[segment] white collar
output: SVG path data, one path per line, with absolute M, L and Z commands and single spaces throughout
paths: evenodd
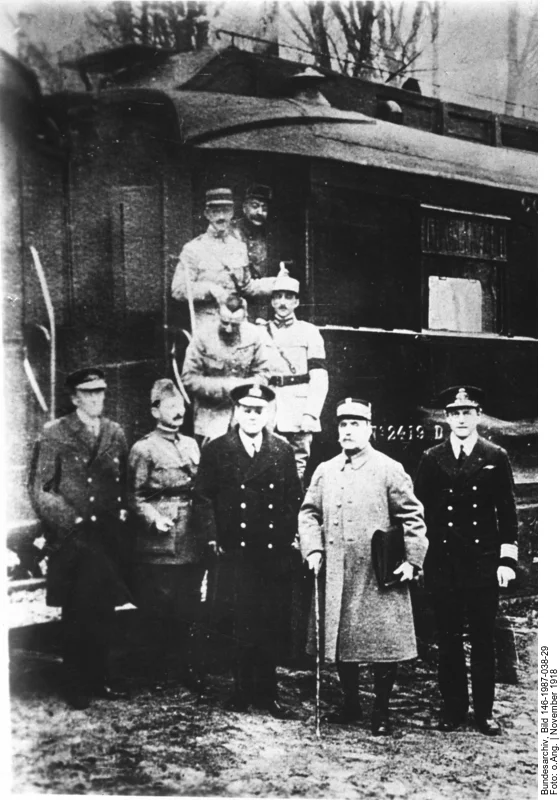
M 255 454 L 259 452 L 261 448 L 263 439 L 263 435 L 262 430 L 256 437 L 251 437 L 246 434 L 239 427 L 239 435 L 242 443 L 244 447 L 247 452 L 251 457 Z
M 452 432 L 450 435 L 450 442 L 456 459 L 458 458 L 461 446 L 462 447 L 466 455 L 470 455 L 477 441 L 478 437 L 477 431 L 473 431 L 466 439 L 460 439 Z

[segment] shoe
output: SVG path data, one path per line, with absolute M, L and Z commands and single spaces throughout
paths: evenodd
M 461 727 L 464 723 L 464 717 L 443 716 L 438 725 L 438 730 L 442 732 L 452 732 L 456 730 Z
M 362 710 L 359 704 L 346 706 L 346 705 L 337 711 L 325 715 L 324 720 L 326 723 L 335 724 L 350 724 L 362 719 Z
M 106 684 L 94 686 L 93 692 L 94 696 L 103 699 L 110 701 L 122 700 L 127 701 L 131 699 L 128 691 L 122 689 L 118 689 Z
M 239 712 L 244 712 L 248 710 L 249 706 L 249 702 L 248 698 L 244 695 L 238 693 L 234 693 L 226 702 L 225 706 L 226 710 L 234 711 Z
M 371 718 L 371 733 L 375 736 L 383 736 L 390 735 L 392 732 L 388 712 L 386 712 L 374 709 Z
M 201 674 L 194 669 L 190 669 L 182 676 L 181 682 L 184 687 L 196 694 L 202 694 L 205 689 L 205 683 Z
M 270 715 L 277 719 L 284 720 L 296 720 L 297 716 L 292 710 L 286 707 L 281 705 L 277 700 L 267 702 L 266 709 Z
M 86 710 L 91 704 L 91 696 L 82 689 L 71 689 L 66 692 L 66 699 L 69 706 L 75 710 Z
M 477 726 L 481 733 L 487 736 L 497 736 L 501 734 L 501 727 L 494 719 L 490 718 L 488 719 L 480 719 L 476 721 Z

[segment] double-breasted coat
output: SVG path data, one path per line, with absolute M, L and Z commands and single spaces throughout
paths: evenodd
M 501 562 L 514 568 L 517 560 L 506 553 L 516 554 L 517 530 L 517 516 L 514 495 L 514 483 L 509 459 L 504 449 L 479 436 L 471 453 L 460 468 L 449 440 L 426 451 L 421 459 L 414 488 L 425 507 L 428 538 L 430 545 L 425 565 L 426 587 L 432 589 L 480 588 L 497 585 L 497 569 Z
M 301 498 L 301 492 L 293 451 L 286 442 L 264 429 L 261 450 L 252 459 L 245 451 L 236 426 L 227 434 L 210 442 L 203 448 L 194 490 L 194 506 L 195 518 L 206 541 L 216 541 L 223 552 L 216 560 L 210 582 L 210 617 L 215 624 L 223 614 L 233 622 L 234 638 L 238 643 L 262 647 L 274 660 L 280 656 L 280 650 L 287 637 L 287 631 L 280 630 L 288 621 L 290 574 L 293 562 L 293 545 L 297 531 L 297 515 Z
M 324 553 L 324 657 L 327 662 L 392 662 L 414 658 L 417 652 L 409 588 L 407 583 L 388 589 L 379 589 L 373 568 L 371 554 L 371 539 L 375 529 L 385 530 L 397 522 L 403 525 L 406 559 L 417 568 L 421 568 L 427 547 L 422 505 L 414 495 L 411 480 L 399 463 L 367 445 L 364 451 L 349 462 L 343 453 L 320 465 L 314 474 L 299 515 L 299 532 L 303 558 L 315 551 Z M 310 649 L 314 649 L 314 642 L 310 642 Z
M 110 419 L 101 418 L 98 438 L 89 432 L 75 412 L 46 425 L 35 450 L 30 477 L 30 493 L 36 512 L 44 524 L 49 556 L 47 574 L 47 605 L 64 607 L 69 601 L 91 608 L 113 608 L 130 600 L 130 595 L 122 577 L 125 530 L 127 446 L 122 428 Z

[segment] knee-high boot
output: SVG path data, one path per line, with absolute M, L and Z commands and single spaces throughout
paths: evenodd
M 371 729 L 374 736 L 390 734 L 391 730 L 389 719 L 389 702 L 397 671 L 397 662 L 379 663 L 374 664 L 375 701 L 371 721 Z
M 327 715 L 325 721 L 338 724 L 346 724 L 361 719 L 362 713 L 359 698 L 359 664 L 352 662 L 337 662 L 337 667 L 344 698 L 342 709 Z

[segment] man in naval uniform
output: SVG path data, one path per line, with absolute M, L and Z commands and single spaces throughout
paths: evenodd
M 299 283 L 286 272 L 278 275 L 274 283 L 271 301 L 274 317 L 265 325 L 272 344 L 271 366 L 272 374 L 268 383 L 276 390 L 276 404 L 274 424 L 276 432 L 288 441 L 294 450 L 299 475 L 303 484 L 314 432 L 320 431 L 320 417 L 328 390 L 328 374 L 326 368 L 324 341 L 316 325 L 296 319 L 295 311 L 299 305 Z
M 416 658 L 417 650 L 409 587 L 409 582 L 422 567 L 427 545 L 422 505 L 414 495 L 411 481 L 401 464 L 371 447 L 371 404 L 358 398 L 346 398 L 337 405 L 338 432 L 342 453 L 319 466 L 313 476 L 299 515 L 299 530 L 302 554 L 311 569 L 319 572 L 324 561 L 324 657 L 326 662 L 336 663 L 344 696 L 344 707 L 326 717 L 329 723 L 350 724 L 363 716 L 359 695 L 359 665 L 373 663 L 375 700 L 371 715 L 371 730 L 375 737 L 391 733 L 389 702 L 397 671 L 397 662 Z M 405 561 L 394 571 L 400 582 L 389 588 L 381 588 L 378 584 L 371 557 L 371 538 L 376 530 L 386 530 L 397 524 L 403 528 Z M 315 652 L 314 636 L 308 648 Z
M 209 581 L 212 625 L 219 625 L 225 617 L 231 624 L 232 659 L 234 668 L 235 690 L 229 705 L 232 710 L 245 711 L 251 703 L 280 719 L 291 718 L 291 712 L 279 703 L 275 668 L 281 658 L 287 631 L 292 545 L 297 532 L 297 514 L 301 498 L 300 487 L 293 453 L 289 445 L 266 429 L 269 405 L 274 398 L 274 391 L 259 383 L 246 383 L 232 389 L 236 426 L 224 436 L 210 442 L 203 448 L 194 493 L 195 513 L 202 532 L 216 554 L 215 566 Z
M 178 432 L 184 421 L 185 402 L 171 379 L 159 379 L 153 385 L 150 397 L 152 415 L 156 421 L 155 429 L 132 446 L 129 458 L 129 502 L 136 529 L 136 543 L 134 581 L 135 602 L 144 618 L 144 630 L 156 663 L 150 662 L 151 676 L 154 682 L 162 678 L 162 671 L 167 668 L 166 655 L 178 655 L 181 680 L 190 688 L 198 691 L 201 687 L 195 647 L 200 606 L 200 597 L 203 568 L 200 563 L 202 554 L 192 519 L 191 508 L 192 488 L 201 454 L 195 440 Z
M 232 191 L 227 188 L 217 188 L 206 191 L 204 214 L 209 223 L 207 231 L 186 244 L 182 249 L 172 283 L 172 295 L 174 299 L 188 303 L 191 316 L 191 328 L 194 334 L 198 328 L 205 328 L 209 319 L 217 316 L 219 304 L 232 292 L 243 296 L 270 295 L 271 279 L 254 280 L 251 276 L 247 246 L 231 229 L 234 205 Z
M 482 391 L 476 387 L 456 386 L 443 391 L 441 400 L 451 432 L 448 440 L 426 451 L 420 462 L 415 486 L 417 495 L 425 506 L 428 537 L 430 545 L 425 565 L 426 587 L 432 592 L 439 649 L 439 685 L 443 700 L 443 714 L 439 729 L 450 732 L 464 723 L 469 705 L 468 683 L 463 644 L 464 625 L 468 623 L 471 646 L 471 671 L 472 697 L 476 724 L 483 734 L 493 736 L 500 734 L 500 726 L 492 717 L 495 681 L 494 668 L 494 639 L 499 587 L 505 587 L 514 579 L 517 560 L 517 522 L 512 471 L 506 450 L 481 437 L 477 431 L 481 413 Z
M 210 325 L 196 334 L 187 349 L 181 378 L 187 392 L 191 393 L 194 399 L 194 433 L 200 442 L 218 437 L 226 433 L 231 421 L 233 410 L 230 393 L 234 387 L 251 379 L 266 381 L 270 372 L 269 361 L 270 354 L 261 328 L 248 322 L 246 301 L 233 293 L 220 304 L 218 318 Z
M 46 425 L 35 450 L 30 477 L 30 492 L 35 509 L 44 526 L 48 552 L 47 585 L 47 605 L 62 608 L 63 648 L 67 700 L 74 709 L 86 709 L 94 695 L 108 699 L 123 699 L 127 696 L 108 684 L 107 663 L 116 607 L 129 605 L 131 597 L 122 577 L 126 511 L 126 475 L 127 447 L 123 431 L 118 424 L 102 416 L 107 385 L 102 370 L 87 367 L 69 375 L 66 382 L 75 412 Z

